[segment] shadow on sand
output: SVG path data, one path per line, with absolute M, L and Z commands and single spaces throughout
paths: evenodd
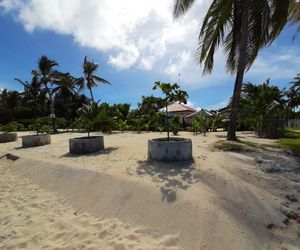
M 197 182 L 198 178 L 193 175 L 193 171 L 195 170 L 194 161 L 182 162 L 177 162 L 169 163 L 154 161 L 138 161 L 138 166 L 136 172 L 139 176 L 144 176 L 146 175 L 151 176 L 152 180 L 161 186 L 159 187 L 162 194 L 162 201 L 173 202 L 176 200 L 176 191 L 178 188 L 184 190 L 189 189 L 190 185 Z
M 59 158 L 66 157 L 74 158 L 78 157 L 87 156 L 93 156 L 109 154 L 113 152 L 114 151 L 118 150 L 118 147 L 107 147 L 109 148 L 105 148 L 105 149 L 98 152 L 96 152 L 88 154 L 77 154 L 67 153 L 59 157 Z

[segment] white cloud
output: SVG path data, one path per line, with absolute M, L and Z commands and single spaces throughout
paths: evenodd
M 233 81 L 234 77 L 227 74 L 225 68 L 225 58 L 220 49 L 215 56 L 215 67 L 212 75 L 202 76 L 202 71 L 195 58 L 195 50 L 197 46 L 197 38 L 203 17 L 211 1 L 205 0 L 198 0 L 193 8 L 184 17 L 174 22 L 172 14 L 174 0 L 154 0 L 148 1 L 134 0 L 22 0 L 0 0 L 0 11 L 12 13 L 18 21 L 22 23 L 28 32 L 33 32 L 37 30 L 49 30 L 61 34 L 71 35 L 79 45 L 93 48 L 105 54 L 109 64 L 120 70 L 124 70 L 134 67 L 143 70 L 151 70 L 161 75 L 163 81 L 178 81 L 178 74 L 181 74 L 181 85 L 191 88 L 199 88 L 224 84 Z M 252 79 L 265 78 L 269 77 L 274 78 L 292 77 L 300 66 L 300 60 L 295 55 L 299 54 L 299 48 L 295 54 L 295 49 L 289 49 L 283 48 L 274 54 L 262 53 L 246 76 Z
M 275 45 L 272 51 L 266 50 L 262 51 L 259 55 L 251 68 L 247 74 L 246 73 L 247 78 L 254 79 L 259 79 L 261 82 L 269 78 L 273 80 L 292 79 L 299 72 L 300 64 L 300 59 L 298 55 L 300 54 L 300 49 L 297 43 L 293 46 L 288 47 L 283 45 L 281 46 Z M 273 52 L 276 51 L 276 53 Z

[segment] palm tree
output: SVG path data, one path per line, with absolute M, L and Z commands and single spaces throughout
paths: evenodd
M 73 98 L 78 92 L 82 84 L 82 82 L 80 78 L 79 79 L 74 77 L 69 73 L 58 73 L 56 77 L 53 82 L 56 85 L 54 86 L 52 91 L 54 95 L 55 94 L 58 95 L 66 100 L 67 100 L 71 101 Z
M 257 55 L 260 48 L 271 44 L 281 32 L 288 20 L 289 0 L 213 0 L 204 19 L 199 36 L 199 46 L 196 53 L 199 63 L 204 65 L 203 73 L 212 73 L 214 62 L 214 53 L 221 43 L 227 56 L 227 70 L 231 73 L 236 73 L 236 77 L 230 114 L 230 120 L 228 129 L 227 140 L 236 140 L 236 125 L 240 96 L 245 71 L 249 70 Z M 177 18 L 186 13 L 197 0 L 176 0 L 174 10 L 174 17 Z
M 54 82 L 56 81 L 58 75 L 58 71 L 54 70 L 53 68 L 59 64 L 55 61 L 49 59 L 45 56 L 41 56 L 38 62 L 38 69 L 36 70 L 32 70 L 32 74 L 45 89 L 49 97 L 50 101 L 50 117 L 52 118 L 53 124 L 53 129 L 55 130 L 54 126 L 55 126 L 54 120 L 55 116 L 54 102 L 53 89 Z
M 288 106 L 292 109 L 294 109 L 300 105 L 300 74 L 296 74 L 298 75 L 289 83 L 292 85 L 289 90 L 288 90 L 286 94 L 288 98 Z
M 293 81 L 290 82 L 291 85 L 292 83 L 291 89 L 293 89 L 300 94 L 300 74 L 297 74 L 296 78 L 295 76 L 293 80 Z
M 293 24 L 298 24 L 300 20 L 300 2 L 295 0 L 291 0 L 290 2 L 289 11 L 289 19 L 292 25 Z M 300 31 L 300 27 L 299 25 L 297 30 L 298 32 Z
M 83 64 L 83 72 L 84 76 L 81 88 L 85 87 L 89 89 L 92 101 L 93 103 L 94 101 L 94 97 L 92 92 L 92 88 L 96 86 L 97 86 L 98 83 L 106 84 L 110 84 L 108 81 L 96 75 L 95 74 L 95 73 L 99 67 L 100 66 L 96 63 L 89 61 L 88 62 L 87 56 L 85 56 Z

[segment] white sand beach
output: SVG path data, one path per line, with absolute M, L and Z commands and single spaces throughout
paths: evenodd
M 0 157 L 9 153 L 19 157 L 16 161 L 2 157 L 0 161 L 0 249 L 170 249 L 300 249 L 300 225 L 297 221 L 298 217 L 290 214 L 300 212 L 300 202 L 286 197 L 294 195 L 296 200 L 300 199 L 300 178 L 298 174 L 300 165 L 290 151 L 275 147 L 277 141 L 257 138 L 252 132 L 238 132 L 239 139 L 265 145 L 243 152 L 225 152 L 212 149 L 216 141 L 225 140 L 226 132 L 218 132 L 195 136 L 186 132 L 180 132 L 180 137 L 192 138 L 194 162 L 186 163 L 160 163 L 147 161 L 147 139 L 165 136 L 159 133 L 113 133 L 104 137 L 106 149 L 102 152 L 89 155 L 75 156 L 68 153 L 68 139 L 84 135 L 77 133 L 65 133 L 52 135 L 52 144 L 34 148 L 21 148 L 21 138 L 16 142 L 0 144 Z M 19 136 L 29 133 L 19 132 Z

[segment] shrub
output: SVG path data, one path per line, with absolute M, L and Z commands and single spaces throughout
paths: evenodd
M 37 118 L 33 124 L 29 125 L 29 130 L 31 130 L 36 131 L 37 135 L 40 134 L 46 133 L 48 134 L 52 133 L 52 127 L 46 124 L 44 124 L 45 120 L 44 118 Z
M 8 123 L 4 125 L 1 127 L 1 131 L 6 132 L 20 131 L 24 130 L 24 128 L 23 124 L 22 124 L 15 122 L 12 122 Z
M 171 126 L 171 130 L 175 136 L 176 134 L 177 136 L 178 132 L 180 125 L 179 117 L 176 115 L 172 117 Z

